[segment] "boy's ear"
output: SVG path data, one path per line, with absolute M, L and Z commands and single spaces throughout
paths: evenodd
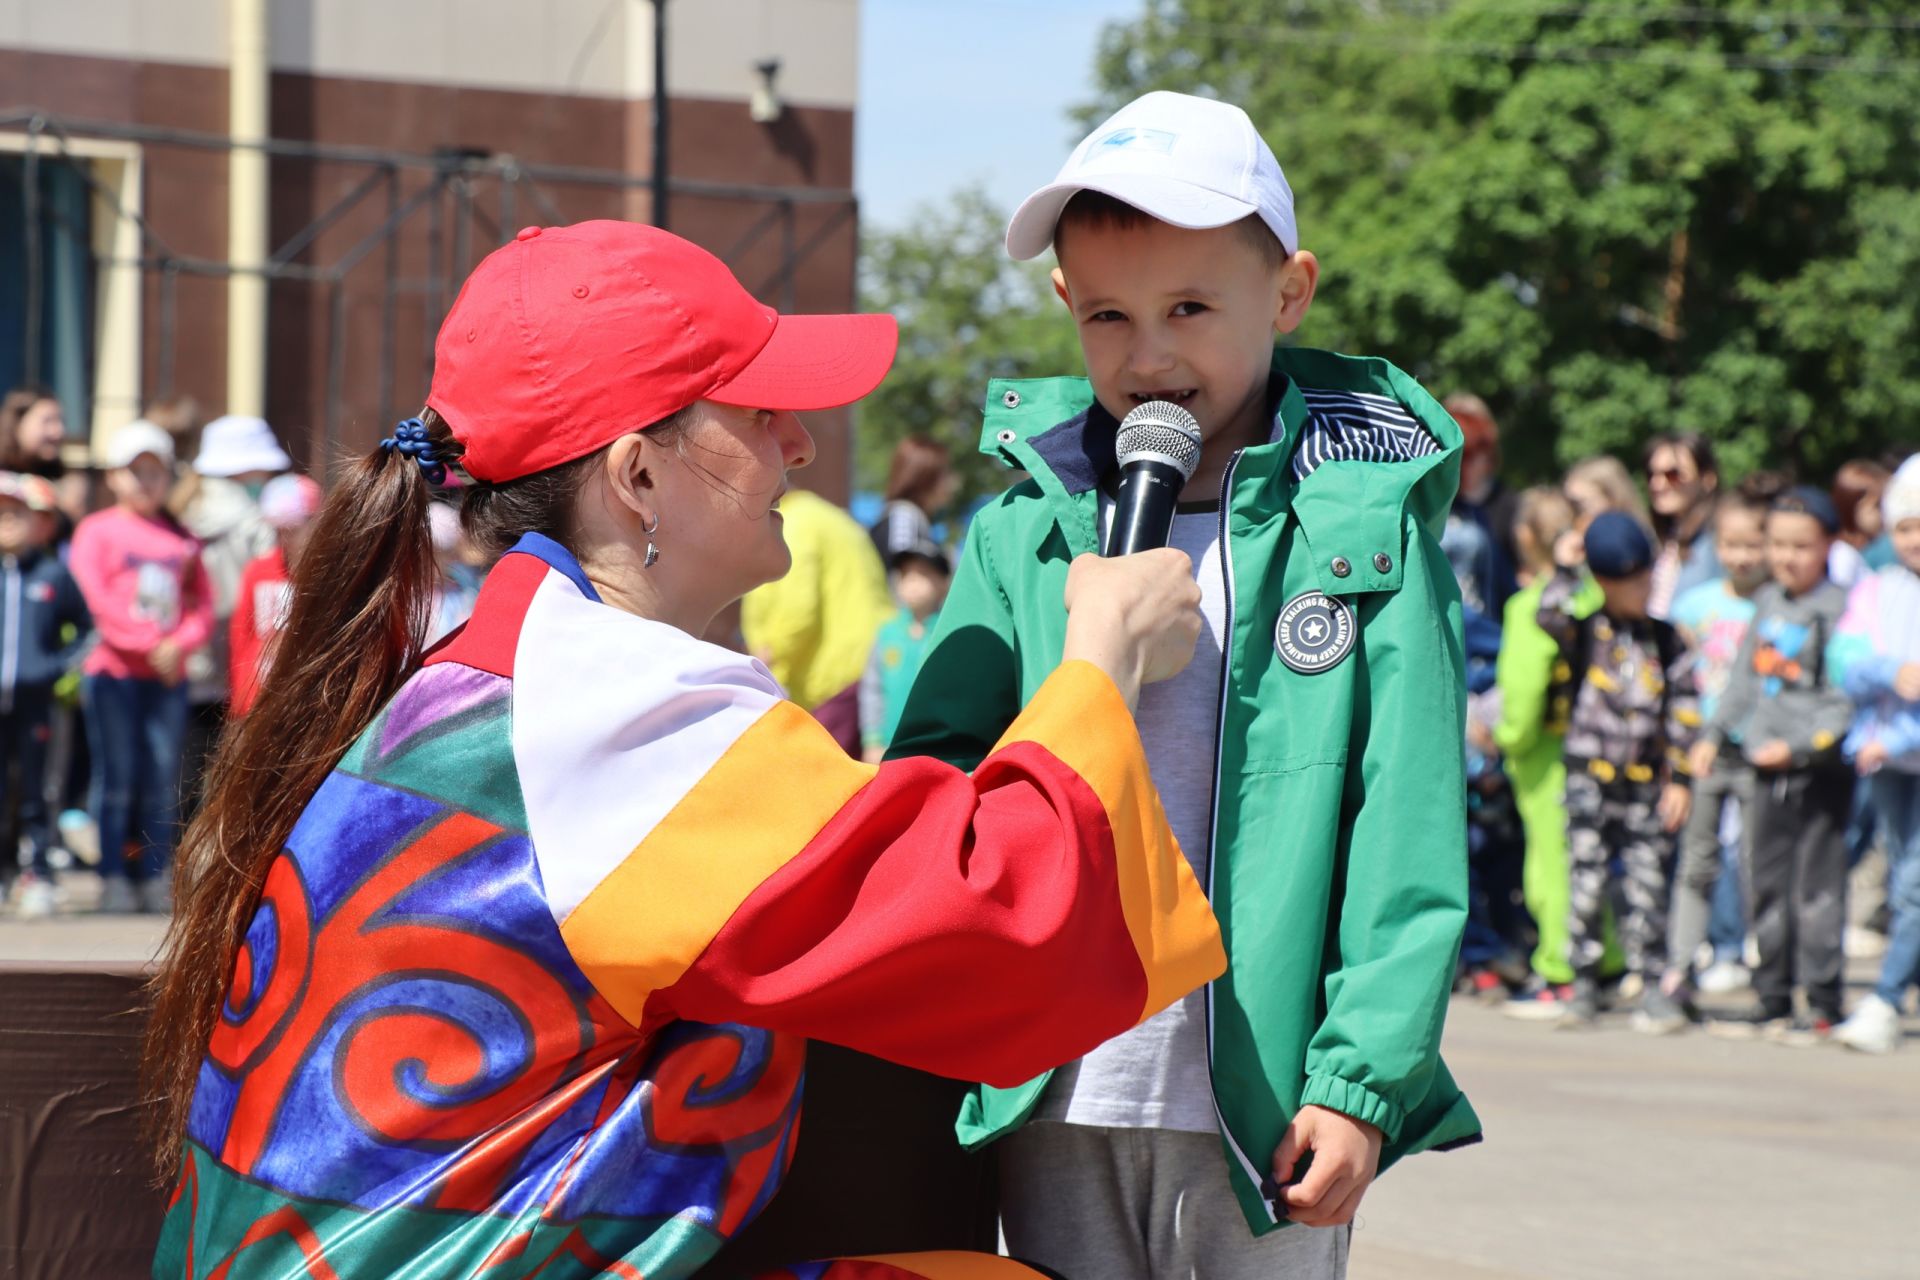
M 1055 292 L 1062 302 L 1071 308 L 1071 303 L 1069 289 L 1062 269 L 1057 266 L 1050 273 Z
M 1317 287 L 1318 269 L 1317 257 L 1309 251 L 1302 249 L 1292 254 L 1281 267 L 1273 326 L 1276 333 L 1285 334 L 1293 332 L 1303 320 L 1309 308 Z

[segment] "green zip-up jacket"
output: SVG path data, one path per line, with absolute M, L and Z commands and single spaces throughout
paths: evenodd
M 1387 361 L 1281 347 L 1273 362 L 1274 438 L 1234 455 L 1222 482 L 1225 619 L 1208 892 L 1228 945 L 1229 972 L 1207 989 L 1209 1070 L 1233 1187 L 1256 1234 L 1286 1225 L 1269 1203 L 1271 1158 L 1296 1110 L 1318 1104 L 1380 1127 L 1383 1168 L 1408 1153 L 1477 1141 L 1480 1123 L 1439 1057 L 1440 1040 L 1466 913 L 1463 645 L 1458 588 L 1437 540 L 1457 484 L 1461 431 L 1435 400 Z M 1063 592 L 1070 560 L 1097 549 L 1101 482 L 1114 471 L 1114 424 L 1081 378 L 993 382 L 987 400 L 982 449 L 1031 474 L 978 515 L 890 755 L 930 755 L 972 769 L 1061 659 L 1066 625 Z M 1332 598 L 1352 622 L 1345 656 L 1311 675 L 1282 659 L 1283 610 L 1315 592 Z M 958 1125 L 962 1142 L 978 1147 L 1025 1122 L 1046 1084 L 1045 1076 L 1010 1090 L 979 1088 L 966 1104 Z M 1296 664 L 1324 628 L 1288 636 Z M 1340 646 L 1305 654 L 1308 668 Z

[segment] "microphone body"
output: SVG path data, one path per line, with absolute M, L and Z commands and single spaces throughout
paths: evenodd
M 1178 500 L 1188 478 L 1173 464 L 1157 459 L 1136 461 L 1122 469 L 1104 556 L 1119 556 L 1167 546 Z
M 1102 554 L 1111 557 L 1164 547 L 1168 543 L 1179 496 L 1198 465 L 1202 443 L 1197 422 L 1184 408 L 1166 401 L 1151 401 L 1132 410 L 1121 423 L 1115 439 L 1120 475 L 1111 522 Z

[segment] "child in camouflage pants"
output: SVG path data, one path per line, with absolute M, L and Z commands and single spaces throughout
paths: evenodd
M 1647 616 L 1654 546 L 1638 522 L 1623 512 L 1609 512 L 1595 519 L 1585 535 L 1588 568 L 1606 596 L 1603 608 L 1584 620 L 1573 617 L 1567 606 L 1579 583 L 1563 570 L 1543 593 L 1539 622 L 1561 649 L 1568 707 L 1565 744 L 1570 884 L 1570 958 L 1576 985 L 1562 1024 L 1585 1027 L 1596 1021 L 1606 908 L 1611 897 L 1629 972 L 1639 975 L 1643 991 L 1632 1023 L 1637 1030 L 1660 1034 L 1684 1028 L 1686 1016 L 1660 983 L 1666 968 L 1666 910 L 1676 833 L 1685 821 L 1690 802 L 1686 757 L 1700 724 L 1689 655 L 1671 625 Z

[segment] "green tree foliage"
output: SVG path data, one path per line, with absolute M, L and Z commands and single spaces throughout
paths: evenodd
M 1920 13 L 1904 0 L 1651 0 L 1583 5 L 1532 0 L 1465 0 L 1418 6 L 1349 0 L 1147 0 L 1142 18 L 1104 33 L 1090 120 L 1153 87 L 1214 94 L 1245 106 L 1275 148 L 1297 192 L 1303 241 L 1323 261 L 1322 287 L 1301 342 L 1392 357 L 1438 392 L 1474 389 L 1496 408 L 1515 472 L 1536 476 L 1593 451 L 1629 453 L 1658 429 L 1697 429 L 1716 439 L 1729 472 L 1782 463 L 1822 477 L 1843 458 L 1920 440 L 1920 380 L 1913 376 L 1920 224 Z
M 892 311 L 901 323 L 900 351 L 887 381 L 859 406 L 855 479 L 864 490 L 882 490 L 895 442 L 909 434 L 926 434 L 949 445 L 962 480 L 960 501 L 1005 487 L 1006 471 L 977 452 L 984 395 L 989 378 L 1077 373 L 1082 366 L 1075 332 L 1047 277 L 1051 263 L 1015 263 L 1005 255 L 1002 238 L 1007 219 L 979 190 L 969 190 L 921 210 L 905 230 L 870 237 L 864 246 L 861 286 L 863 308 Z

